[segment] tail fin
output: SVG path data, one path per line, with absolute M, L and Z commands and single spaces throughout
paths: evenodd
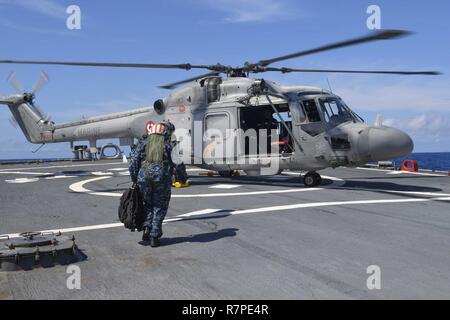
M 32 143 L 42 143 L 51 142 L 53 138 L 53 134 L 52 130 L 53 124 L 48 122 L 37 108 L 33 104 L 31 99 L 27 99 L 26 95 L 15 95 L 11 96 L 0 98 L 0 104 L 4 104 L 8 106 L 14 118 L 20 127 L 27 140 Z

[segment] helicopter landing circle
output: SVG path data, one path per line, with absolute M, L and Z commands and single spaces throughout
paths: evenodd
M 322 176 L 323 179 L 332 181 L 329 184 L 314 188 L 307 188 L 302 185 L 297 188 L 277 189 L 259 191 L 237 192 L 214 193 L 212 192 L 206 193 L 184 194 L 172 194 L 171 198 L 201 198 L 224 197 L 247 196 L 290 193 L 313 191 L 318 191 L 330 188 L 337 188 L 342 186 L 345 184 L 345 180 L 339 178 L 327 176 Z M 96 196 L 119 197 L 123 196 L 121 192 L 109 192 L 95 191 L 87 188 L 86 185 L 92 183 L 112 178 L 111 176 L 102 176 L 100 177 L 92 178 L 71 184 L 69 188 L 74 192 L 79 193 L 83 193 Z M 196 186 L 194 182 L 192 186 L 186 189 L 186 191 Z M 218 185 L 218 183 L 212 182 L 211 187 Z M 233 188 L 236 188 L 236 186 L 233 181 Z M 223 186 L 227 184 L 222 183 L 219 185 Z

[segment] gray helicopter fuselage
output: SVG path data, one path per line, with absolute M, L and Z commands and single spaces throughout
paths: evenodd
M 20 95 L 0 99 L 0 103 L 8 105 L 28 140 L 33 143 L 51 143 L 81 141 L 89 141 L 94 145 L 97 140 L 109 138 L 119 138 L 124 141 L 131 141 L 144 135 L 149 125 L 165 120 L 170 120 L 176 126 L 175 138 L 178 142 L 177 155 L 183 162 L 220 171 L 235 170 L 245 170 L 251 173 L 275 163 L 280 170 L 291 169 L 308 171 L 341 166 L 356 166 L 370 161 L 389 160 L 407 155 L 412 151 L 413 145 L 408 135 L 394 128 L 370 126 L 366 124 L 336 95 L 320 88 L 300 86 L 280 86 L 272 82 L 267 82 L 267 86 L 280 95 L 261 94 L 257 95 L 248 94 L 259 80 L 241 77 L 231 78 L 211 77 L 195 81 L 185 87 L 175 90 L 165 98 L 157 111 L 150 107 L 58 124 L 45 121 L 31 103 L 22 100 Z M 284 150 L 274 153 L 249 151 L 244 138 L 233 144 L 233 152 L 206 154 L 212 140 L 205 135 L 209 128 L 224 132 L 219 142 L 215 137 L 215 147 L 229 145 L 229 139 L 239 138 L 246 129 L 257 129 L 264 125 L 267 120 L 278 133 L 283 132 L 284 136 L 278 141 Z M 262 114 L 270 114 L 269 118 L 263 118 Z M 230 138 L 230 133 L 238 132 Z
M 388 160 L 404 156 L 412 152 L 412 141 L 406 134 L 393 128 L 368 126 L 337 96 L 320 88 L 300 86 L 285 87 L 270 83 L 278 91 L 283 93 L 285 99 L 275 97 L 269 100 L 276 106 L 284 106 L 289 116 L 289 124 L 292 134 L 291 151 L 277 154 L 252 154 L 245 152 L 243 142 L 236 147 L 230 159 L 209 159 L 207 167 L 218 170 L 237 170 L 256 171 L 272 162 L 276 162 L 280 169 L 317 170 L 329 167 L 361 165 L 369 161 Z M 264 95 L 250 98 L 246 104 L 239 102 L 248 97 L 248 92 L 256 80 L 245 78 L 214 78 L 199 81 L 190 86 L 175 91 L 163 101 L 167 108 L 165 115 L 178 128 L 188 129 L 183 132 L 189 141 L 203 141 L 202 148 L 191 146 L 189 154 L 184 150 L 179 156 L 186 162 L 193 162 L 206 156 L 202 153 L 206 146 L 205 137 L 196 140 L 195 135 L 204 135 L 204 131 L 208 129 L 208 117 L 214 116 L 213 125 L 232 130 L 242 129 L 244 110 L 251 114 L 267 109 L 270 103 Z M 341 102 L 343 108 L 348 111 L 347 118 L 333 123 L 326 118 L 321 99 Z M 311 119 L 310 113 L 314 107 L 317 111 L 318 119 Z M 313 102 L 309 110 L 305 110 L 305 102 Z M 192 127 L 195 122 L 202 124 L 201 129 Z M 235 161 L 246 157 L 247 161 Z M 224 140 L 230 139 L 225 135 Z

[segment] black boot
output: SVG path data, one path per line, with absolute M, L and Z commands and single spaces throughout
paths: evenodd
M 159 245 L 159 238 L 153 237 L 151 237 L 150 240 L 150 246 L 153 247 L 158 247 Z
M 150 229 L 146 227 L 145 227 L 143 231 L 142 241 L 145 241 L 146 242 L 150 240 Z

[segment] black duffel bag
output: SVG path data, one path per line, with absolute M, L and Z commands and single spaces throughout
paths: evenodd
M 118 214 L 119 220 L 123 223 L 125 228 L 129 229 L 132 231 L 142 231 L 143 227 L 144 219 L 143 200 L 142 195 L 137 185 L 134 185 L 122 194 L 120 201 L 120 204 L 118 210 Z

